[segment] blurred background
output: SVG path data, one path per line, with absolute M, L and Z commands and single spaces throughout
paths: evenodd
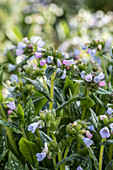
M 46 42 L 46 46 L 48 46 L 53 43 L 54 43 L 55 48 L 58 48 L 63 51 L 67 51 L 70 45 L 77 47 L 82 43 L 90 41 L 92 39 L 100 40 L 112 39 L 113 31 L 113 0 L 0 0 L 0 54 L 4 51 L 6 47 L 9 48 L 13 44 L 17 45 L 18 42 L 22 40 L 22 38 L 27 36 L 29 39 L 33 36 L 39 36 Z

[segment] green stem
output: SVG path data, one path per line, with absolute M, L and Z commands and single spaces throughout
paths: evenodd
M 104 57 L 100 56 L 102 63 L 102 65 L 106 79 L 107 79 L 107 73 L 106 69 L 103 58 Z
M 57 159 L 53 158 L 53 163 L 56 170 L 58 169 L 56 165 L 56 160 Z
M 69 150 L 69 146 L 67 146 L 64 154 L 64 160 L 66 158 Z
M 60 163 L 62 159 L 62 154 L 60 150 L 59 150 L 58 155 L 58 159 Z M 64 170 L 64 167 L 62 163 L 60 166 L 60 170 Z
M 99 162 L 99 170 L 102 170 L 102 166 L 103 156 L 104 149 L 104 145 L 101 145 L 100 151 Z M 107 139 L 105 138 L 100 141 L 103 142 Z
M 19 156 L 18 150 L 15 142 L 13 136 L 11 129 L 10 129 L 6 127 L 4 127 L 6 131 L 9 141 L 11 145 L 14 149 L 17 155 Z M 2 114 L 2 115 L 5 121 L 8 122 L 4 111 L 2 106 L 0 103 L 0 107 Z
M 50 96 L 53 101 L 53 97 L 54 87 L 54 80 L 56 73 L 56 71 L 52 74 L 51 79 L 51 83 Z M 53 106 L 53 102 L 50 101 L 49 104 L 49 110 L 52 110 Z
M 23 136 L 23 137 L 27 139 L 23 126 L 22 125 L 20 126 Z
M 76 97 L 80 86 L 80 84 L 78 84 L 76 88 L 76 89 L 74 97 Z
M 84 106 L 83 108 L 81 120 L 84 120 L 86 111 L 86 108 Z
M 108 153 L 109 163 L 112 159 L 112 155 L 113 149 L 113 144 L 112 144 L 110 145 L 109 146 L 109 155 Z M 111 135 L 110 139 L 112 139 L 113 135 Z

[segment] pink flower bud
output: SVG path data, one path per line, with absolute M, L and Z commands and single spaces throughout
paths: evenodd
M 99 84 L 99 86 L 105 86 L 105 81 L 100 81 Z
M 86 131 L 86 136 L 90 139 L 91 139 L 93 135 L 88 131 Z
M 63 60 L 62 63 L 67 66 L 71 63 L 67 60 Z
M 8 110 L 8 114 L 11 114 L 13 112 L 10 110 Z
M 42 66 L 46 64 L 47 62 L 45 58 L 44 60 L 40 60 L 40 65 Z

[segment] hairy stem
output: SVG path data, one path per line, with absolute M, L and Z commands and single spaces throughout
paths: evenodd
M 102 166 L 103 156 L 104 149 L 104 145 L 101 145 L 100 151 L 99 162 L 99 170 L 102 170 Z M 105 138 L 100 141 L 103 142 L 107 139 Z

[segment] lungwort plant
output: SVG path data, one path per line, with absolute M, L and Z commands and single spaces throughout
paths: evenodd
M 68 54 L 55 50 L 52 45 L 47 48 L 43 48 L 44 42 L 40 39 L 34 44 L 29 41 L 28 38 L 24 38 L 22 42 L 19 42 L 17 48 L 6 51 L 6 57 L 9 57 L 7 63 L 3 64 L 0 70 L 0 86 L 1 90 L 0 95 L 0 169 L 36 170 L 40 169 L 51 170 L 49 169 L 62 170 L 68 169 L 73 170 L 101 170 L 103 169 L 108 170 L 113 169 L 113 88 L 113 61 L 112 48 L 107 46 L 105 42 L 97 41 L 93 41 L 82 46 L 81 49 L 75 50 Z M 3 81 L 3 69 L 5 73 L 6 69 L 10 79 Z M 82 52 L 90 58 L 85 61 L 84 57 L 80 57 Z M 98 63 L 93 59 L 98 58 Z

